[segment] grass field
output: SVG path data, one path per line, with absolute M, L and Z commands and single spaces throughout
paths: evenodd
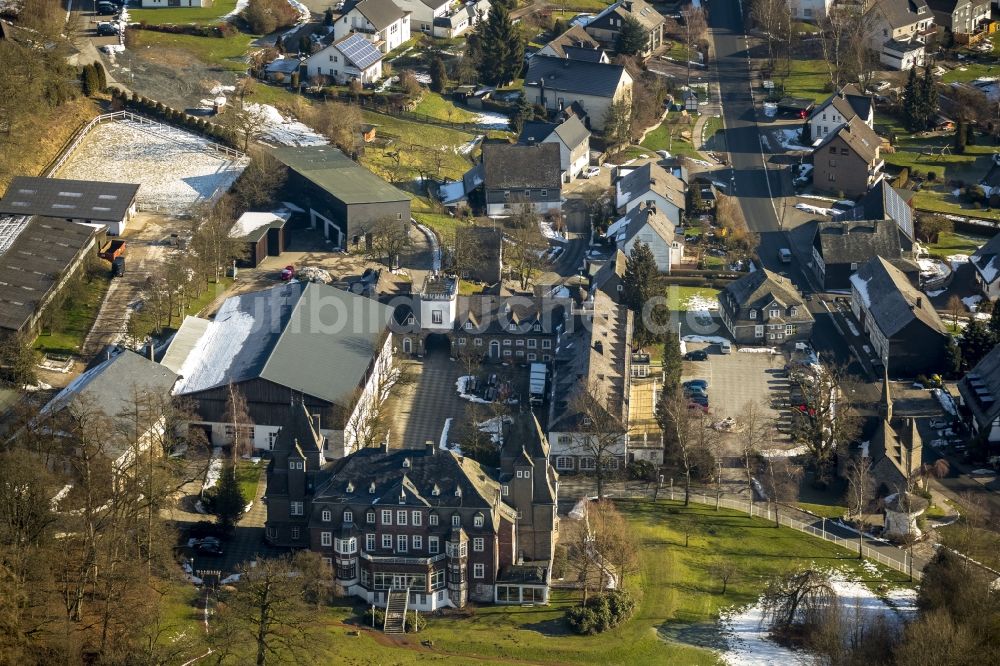
M 690 299 L 695 296 L 699 296 L 706 299 L 717 299 L 719 293 L 718 289 L 706 287 L 697 287 L 681 285 L 668 285 L 667 290 L 667 296 L 670 309 L 676 311 L 687 311 L 687 304 Z
M 242 494 L 244 499 L 247 503 L 253 501 L 256 496 L 257 486 L 262 472 L 266 466 L 263 462 L 255 465 L 251 462 L 246 460 L 239 460 L 236 466 L 236 477 Z
M 393 117 L 365 111 L 363 115 L 366 122 L 378 125 L 379 136 L 396 136 L 393 144 L 387 147 L 368 147 L 361 159 L 362 163 L 380 175 L 395 181 L 412 180 L 419 176 L 422 168 L 435 176 L 437 158 L 441 160 L 440 177 L 460 178 L 472 165 L 470 159 L 457 151 L 474 138 L 472 134 L 448 128 L 412 122 Z M 400 149 L 400 169 L 396 168 L 394 161 L 388 154 Z
M 974 209 L 967 204 L 958 202 L 948 192 L 935 190 L 931 191 L 925 189 L 916 193 L 912 203 L 917 209 L 956 215 L 973 215 L 977 217 L 1000 220 L 1000 211 L 995 209 L 988 211 Z
M 62 323 L 56 332 L 50 332 L 46 329 L 37 337 L 34 347 L 42 353 L 65 354 L 74 354 L 79 351 L 97 316 L 111 282 L 108 272 L 95 268 L 88 283 L 85 278 L 79 297 L 63 305 Z
M 202 62 L 235 71 L 245 71 L 247 66 L 243 58 L 255 36 L 240 33 L 228 38 L 214 38 L 172 34 L 149 31 L 135 30 L 136 48 L 173 49 L 185 51 Z
M 681 131 L 690 133 L 694 131 L 695 118 L 689 115 L 690 123 L 685 122 L 678 112 L 671 112 L 665 120 L 655 129 L 648 133 L 640 145 L 650 150 L 666 150 L 675 155 L 681 155 L 700 159 L 699 155 L 691 141 L 681 138 Z M 673 135 L 671 139 L 671 130 Z
M 150 24 L 178 24 L 187 23 L 204 24 L 217 22 L 222 17 L 235 9 L 238 0 L 214 0 L 210 7 L 188 7 L 145 9 L 129 9 L 129 15 L 132 21 L 144 21 Z
M 209 283 L 206 289 L 195 299 L 189 304 L 184 314 L 192 316 L 198 316 L 202 310 L 214 301 L 219 296 L 225 293 L 233 283 L 233 279 L 229 277 L 222 277 L 218 283 Z
M 818 102 L 827 98 L 831 94 L 826 89 L 826 85 L 829 81 L 829 73 L 825 61 L 805 59 L 807 60 L 791 60 L 791 72 L 785 78 L 777 77 L 775 83 L 783 85 L 784 94 L 788 96 L 809 98 Z
M 939 236 L 938 243 L 923 245 L 929 254 L 943 258 L 955 254 L 972 254 L 989 239 L 985 237 L 977 237 L 969 235 L 949 232 L 942 232 Z
M 685 666 L 718 665 L 718 656 L 714 651 L 680 642 L 687 636 L 711 639 L 717 635 L 716 622 L 720 608 L 755 602 L 767 578 L 796 566 L 810 564 L 842 572 L 873 587 L 882 583 L 903 584 L 904 575 L 884 571 L 878 577 L 866 572 L 854 554 L 823 541 L 740 514 L 694 505 L 685 509 L 680 502 L 619 501 L 640 546 L 640 569 L 629 582 L 638 602 L 634 616 L 623 625 L 599 635 L 582 637 L 570 634 L 563 619 L 566 608 L 580 601 L 574 592 L 555 590 L 549 607 L 484 606 L 453 612 L 449 617 L 429 616 L 427 628 L 419 634 L 392 641 L 358 621 L 354 611 L 362 606 L 347 603 L 316 611 L 316 638 L 310 642 L 310 658 L 316 663 L 335 663 L 343 665 L 453 663 L 608 664 L 681 664 Z M 717 557 L 735 561 L 740 572 L 722 596 L 720 583 L 711 576 L 708 569 Z M 673 521 L 681 515 L 697 524 L 688 547 Z
M 942 83 L 963 82 L 967 82 L 972 81 L 981 77 L 995 77 L 1000 75 L 1000 66 L 993 64 L 969 63 L 971 64 L 963 64 L 956 68 L 945 73 L 940 79 Z
M 796 505 L 799 508 L 819 516 L 833 519 L 840 518 L 846 514 L 847 510 L 845 506 L 818 504 L 803 502 L 797 502 Z
M 433 118 L 450 122 L 459 123 L 465 122 L 470 123 L 476 122 L 477 116 L 465 109 L 458 107 L 450 100 L 443 98 L 439 93 L 424 92 L 423 98 L 414 110 L 417 113 L 423 114 Z

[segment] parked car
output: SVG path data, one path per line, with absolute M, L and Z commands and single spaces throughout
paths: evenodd
M 683 392 L 686 397 L 692 397 L 696 396 L 703 397 L 707 397 L 707 393 L 703 388 L 699 387 L 684 387 Z
M 195 551 L 200 554 L 214 556 L 220 556 L 224 554 L 224 552 L 221 544 L 218 540 L 211 537 L 208 537 L 196 543 L 194 547 Z
M 295 269 L 293 265 L 288 265 L 280 272 L 280 279 L 283 281 L 290 281 L 295 275 Z
M 702 350 L 694 350 L 688 352 L 684 355 L 684 359 L 690 361 L 704 361 L 708 359 L 708 355 L 706 351 Z
M 941 418 L 936 418 L 929 421 L 929 426 L 934 429 L 942 429 L 947 428 L 951 425 L 951 421 Z
M 683 382 L 683 386 L 686 388 L 690 387 L 693 388 L 700 388 L 705 391 L 709 386 L 709 381 L 705 379 L 694 379 Z
M 96 6 L 96 15 L 115 15 L 118 11 L 114 4 L 110 2 L 98 2 Z
M 118 27 L 114 24 L 109 22 L 100 22 L 97 27 L 97 36 L 117 36 L 119 33 Z
M 588 167 L 581 172 L 581 177 L 588 179 L 598 176 L 600 173 L 600 167 L 592 166 Z

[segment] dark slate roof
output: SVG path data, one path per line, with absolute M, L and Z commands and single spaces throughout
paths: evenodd
M 789 323 L 801 323 L 814 321 L 795 285 L 787 278 L 763 268 L 755 271 L 730 283 L 725 287 L 723 301 L 731 304 L 735 303 L 739 310 L 746 309 L 764 309 L 773 303 L 778 303 L 782 310 L 779 318 Z M 792 316 L 790 308 L 796 307 L 796 313 Z
M 359 33 L 352 33 L 331 45 L 342 53 L 346 59 L 360 70 L 364 70 L 380 61 L 383 57 L 382 53 L 367 39 Z
M 524 85 L 544 86 L 548 90 L 589 95 L 612 98 L 626 74 L 624 66 L 539 55 L 530 59 Z
M 630 16 L 636 19 L 648 31 L 653 29 L 665 22 L 665 18 L 660 14 L 648 3 L 643 0 L 621 0 L 598 14 L 586 25 L 617 31 L 620 27 L 610 23 L 610 17 L 623 18 Z
M 288 419 L 280 428 L 274 440 L 271 450 L 272 457 L 267 467 L 267 472 L 265 497 L 273 498 L 288 494 L 288 476 L 284 456 L 308 460 L 307 466 L 322 461 L 322 453 L 325 438 L 315 427 L 311 416 L 303 403 L 299 401 L 298 405 L 294 405 Z M 277 464 L 280 457 L 282 465 Z
M 669 246 L 673 243 L 675 236 L 675 227 L 662 211 L 657 210 L 655 206 L 648 207 L 644 204 L 640 204 L 629 211 L 610 226 L 607 232 L 608 237 L 612 238 L 620 245 L 629 242 L 640 231 L 646 227 L 650 228 Z
M 846 123 L 838 128 L 836 132 L 832 132 L 824 136 L 823 140 L 816 147 L 816 153 L 836 138 L 842 139 L 852 151 L 858 155 L 867 163 L 872 163 L 876 158 L 878 150 L 881 144 L 881 140 L 875 132 L 858 116 L 854 116 Z
M 1000 233 L 992 237 L 989 241 L 982 246 L 970 257 L 970 261 L 982 277 L 986 284 L 992 284 L 1000 274 Z
M 568 57 L 564 49 L 568 46 L 579 48 L 600 49 L 600 45 L 598 41 L 586 32 L 584 28 L 580 26 L 573 26 L 563 33 L 549 42 L 546 46 L 556 52 L 558 57 Z
M 356 8 L 378 30 L 382 30 L 398 20 L 402 19 L 405 13 L 394 3 L 390 0 L 362 0 L 348 4 L 343 8 L 342 13 L 346 14 Z
M 606 56 L 605 52 L 601 49 L 596 49 L 587 47 L 569 46 L 567 45 L 562 48 L 566 58 L 581 60 L 592 62 L 601 62 Z
M 294 171 L 346 204 L 375 203 L 406 201 L 411 199 L 410 195 L 394 187 L 363 167 L 354 162 L 334 146 L 307 146 L 305 147 L 283 147 L 269 149 L 273 156 Z
M 881 257 L 875 256 L 865 262 L 851 278 L 851 283 L 857 291 L 879 329 L 886 338 L 891 338 L 915 320 L 919 320 L 926 326 L 944 336 L 948 335 L 946 328 L 931 303 L 931 299 L 915 288 L 904 273 Z
M 257 378 L 261 378 L 323 400 L 343 406 L 351 404 L 355 390 L 361 385 L 386 335 L 391 314 L 390 308 L 371 299 L 325 285 L 313 283 L 292 283 L 228 298 L 178 371 L 182 377 L 176 392 L 184 395 Z
M 685 185 L 683 181 L 657 164 L 649 162 L 633 170 L 627 174 L 618 181 L 617 188 L 626 201 L 630 202 L 650 191 L 655 192 L 682 210 L 685 210 Z
M 555 123 L 539 121 L 529 121 L 524 123 L 522 130 L 518 138 L 518 143 L 522 145 L 530 145 L 536 143 L 540 143 L 552 133 L 556 127 Z
M 451 451 L 433 447 L 424 449 L 393 449 L 387 453 L 380 447 L 363 448 L 336 463 L 329 478 L 316 492 L 315 502 L 329 501 L 369 503 L 388 507 L 411 506 L 481 508 L 486 514 L 492 508 L 500 492 L 499 484 L 472 458 L 461 458 Z M 373 482 L 376 490 L 371 492 Z
M 622 250 L 616 250 L 610 259 L 599 266 L 593 274 L 591 285 L 593 289 L 600 289 L 606 291 L 611 298 L 615 300 L 619 299 L 620 295 L 616 292 L 609 292 L 605 289 L 605 285 L 613 286 L 609 284 L 613 277 L 617 277 L 614 287 L 624 277 L 627 258 Z
M 838 90 L 820 104 L 812 111 L 811 118 L 825 111 L 831 105 L 848 121 L 857 116 L 867 119 L 872 109 L 872 101 L 870 97 L 864 94 L 853 84 L 848 84 Z
M 552 334 L 560 327 L 564 327 L 567 315 L 566 302 L 562 300 L 536 296 L 528 297 L 510 298 L 487 294 L 467 296 L 459 296 L 457 301 L 455 327 L 463 330 L 467 321 L 473 325 L 468 331 L 475 334 L 488 333 L 509 333 L 509 324 L 516 324 L 518 331 L 528 332 L 536 323 L 541 325 L 541 333 Z
M 925 0 L 876 0 L 875 5 L 893 28 L 899 28 L 911 25 L 916 22 L 932 18 L 932 13 Z M 954 0 L 950 3 L 954 6 Z
M 570 150 L 574 149 L 585 141 L 589 139 L 590 133 L 578 116 L 572 115 L 556 127 L 555 133 Z
M 125 218 L 134 201 L 139 188 L 139 184 L 130 184 L 34 177 L 15 177 L 11 182 L 6 194 L 0 201 L 0 213 L 15 215 L 41 215 L 67 219 L 72 218 L 108 222 L 117 222 Z
M 538 144 L 531 146 L 497 143 L 489 143 L 482 146 L 482 162 L 484 166 L 484 182 L 487 189 L 508 189 L 541 188 L 559 192 L 561 187 L 560 148 L 553 143 Z
M 93 227 L 60 219 L 41 217 L 0 217 L 0 329 L 21 330 L 33 316 L 40 305 L 81 253 L 92 243 L 97 231 Z
M 818 221 L 814 239 L 814 247 L 818 238 L 821 255 L 826 264 L 861 263 L 876 255 L 888 259 L 899 259 L 902 255 L 898 225 L 890 221 L 871 220 L 867 221 Z
M 980 427 L 989 427 L 996 418 L 1000 417 L 1000 345 L 993 348 L 978 364 L 959 381 L 957 386 L 965 404 L 973 413 Z
M 833 219 L 840 220 L 894 220 L 905 235 L 912 240 L 914 235 L 912 210 L 902 195 L 883 178 L 866 194 L 859 200 L 853 208 L 836 215 Z

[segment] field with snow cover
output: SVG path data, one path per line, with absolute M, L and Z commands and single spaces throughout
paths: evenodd
M 212 200 L 229 188 L 246 166 L 247 160 L 236 161 L 209 148 L 207 139 L 170 126 L 142 126 L 129 120 L 99 124 L 94 126 L 55 176 L 61 178 L 139 184 L 138 201 L 141 207 L 176 213 L 186 212 L 195 204 Z

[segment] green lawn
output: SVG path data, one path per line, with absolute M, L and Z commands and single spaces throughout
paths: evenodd
M 1000 73 L 1000 66 L 993 64 L 969 63 L 971 64 L 963 64 L 956 68 L 945 73 L 940 79 L 942 83 L 963 82 L 967 82 L 972 81 L 981 77 L 997 77 Z
M 688 302 L 692 297 L 697 296 L 707 299 L 717 299 L 720 290 L 707 287 L 697 287 L 681 285 L 668 285 L 666 291 L 669 306 L 672 311 L 687 311 L 687 307 Z
M 701 159 L 692 142 L 681 137 L 682 132 L 693 133 L 695 119 L 689 115 L 689 122 L 681 116 L 679 112 L 671 112 L 665 120 L 656 128 L 648 133 L 640 145 L 650 150 L 665 150 L 674 155 L 681 155 Z
M 266 466 L 264 462 L 259 463 L 255 466 L 252 462 L 245 460 L 239 460 L 236 466 L 236 475 L 244 500 L 248 503 L 255 499 L 259 479 Z
M 71 302 L 67 300 L 63 307 L 62 323 L 56 332 L 51 332 L 45 327 L 34 343 L 36 349 L 43 353 L 64 354 L 74 354 L 79 351 L 97 316 L 111 282 L 108 271 L 95 268 L 89 275 L 89 282 L 86 277 L 79 278 L 84 280 L 79 297 Z
M 808 98 L 818 102 L 826 99 L 831 94 L 826 89 L 826 85 L 829 81 L 829 71 L 825 62 L 821 60 L 805 60 L 791 60 L 791 69 L 787 77 L 775 77 L 775 84 L 783 86 L 784 95 L 788 96 Z
M 704 140 L 703 144 L 705 148 L 722 152 L 726 151 L 726 146 L 724 124 L 721 117 L 712 116 L 706 121 L 704 129 Z
M 463 108 L 457 107 L 451 100 L 443 98 L 439 93 L 424 92 L 423 98 L 414 110 L 417 113 L 423 114 L 436 119 L 457 123 L 472 123 L 476 122 L 477 115 Z
M 198 316 L 204 308 L 210 304 L 219 296 L 227 292 L 234 280 L 229 277 L 222 277 L 218 283 L 209 283 L 207 287 L 198 298 L 189 303 L 185 311 L 185 315 Z
M 923 245 L 929 254 L 943 258 L 955 254 L 972 254 L 989 239 L 985 237 L 977 237 L 969 235 L 949 232 L 942 232 L 939 236 L 938 243 Z
M 240 33 L 228 38 L 214 38 L 136 30 L 136 48 L 173 49 L 185 51 L 205 63 L 215 65 L 234 71 L 245 71 L 247 66 L 243 58 L 255 36 Z
M 956 201 L 949 193 L 942 191 L 930 191 L 925 188 L 916 194 L 913 200 L 916 209 L 958 215 L 970 215 L 981 218 L 1000 220 L 1000 211 L 994 209 L 990 211 L 973 209 L 970 205 Z
M 469 158 L 458 151 L 474 138 L 472 134 L 444 127 L 412 122 L 390 116 L 364 111 L 364 121 L 379 126 L 378 132 L 380 137 L 393 136 L 393 143 L 386 147 L 368 146 L 360 161 L 379 175 L 392 181 L 407 181 L 415 179 L 423 168 L 435 176 L 436 160 L 441 159 L 440 176 L 458 179 L 473 165 Z M 391 156 L 398 149 L 400 153 L 400 166 L 398 170 Z M 475 155 L 475 150 L 468 155 Z
M 683 42 L 675 40 L 670 40 L 669 44 L 669 48 L 664 55 L 679 62 L 684 63 L 688 62 L 688 48 Z
M 812 513 L 819 516 L 834 519 L 843 517 L 847 512 L 846 507 L 834 505 L 818 504 L 803 502 L 797 502 L 796 506 L 801 509 Z
M 304 104 L 311 105 L 312 101 L 307 97 L 297 94 L 287 87 L 272 84 L 268 84 L 258 81 L 253 90 L 253 94 L 249 101 L 256 103 L 269 104 L 273 106 L 287 108 L 295 104 Z
M 210 7 L 189 7 L 146 9 L 128 9 L 131 20 L 138 22 L 143 21 L 150 24 L 189 23 L 203 24 L 216 22 L 221 17 L 233 11 L 237 4 L 237 0 L 214 0 Z

